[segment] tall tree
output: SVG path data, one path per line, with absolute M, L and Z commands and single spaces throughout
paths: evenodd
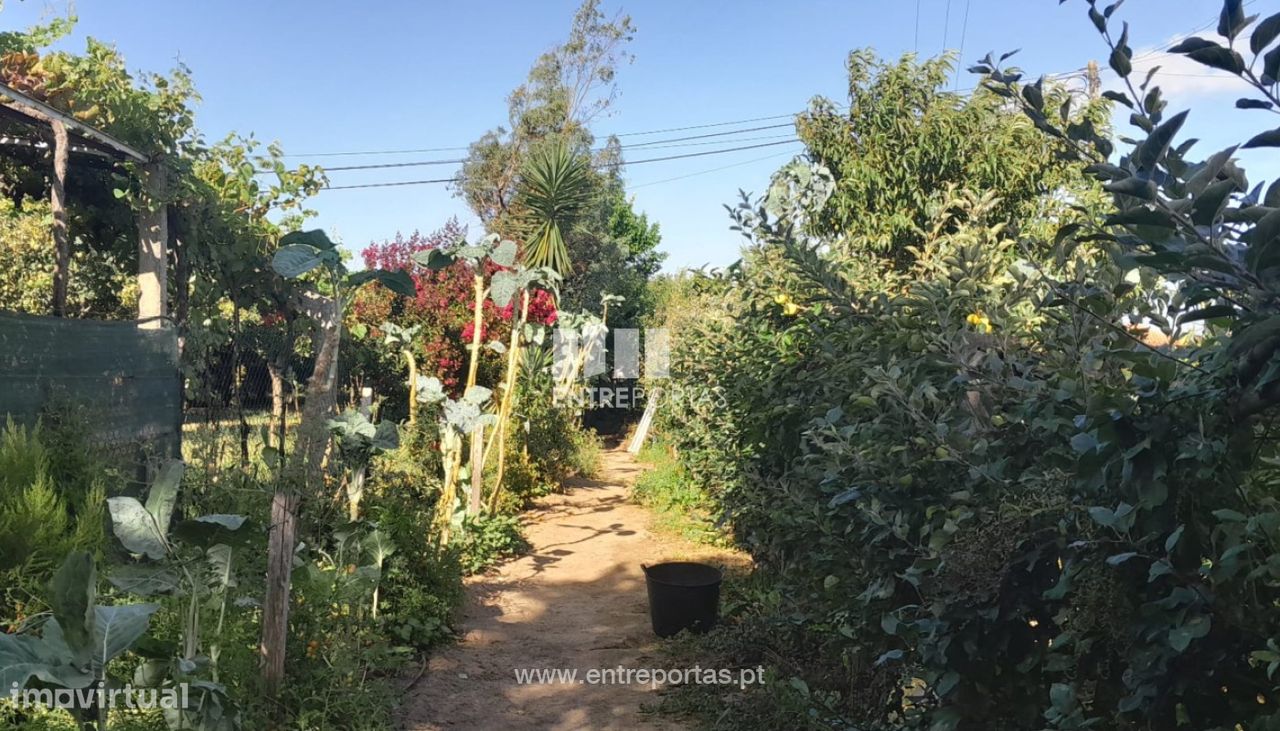
M 813 224 L 811 233 L 836 237 L 849 254 L 869 255 L 899 269 L 913 262 L 912 248 L 921 246 L 929 236 L 928 222 L 949 197 L 949 187 L 992 192 L 1001 198 L 997 216 L 1017 221 L 1042 201 L 1044 193 L 1063 183 L 1063 173 L 1050 141 L 994 94 L 982 89 L 969 96 L 946 91 L 953 60 L 945 57 L 919 62 L 909 55 L 896 62 L 883 62 L 869 49 L 851 51 L 848 60 L 848 111 L 839 111 L 835 103 L 820 96 L 797 119 L 797 132 L 810 158 L 826 167 L 834 177 L 837 188 Z M 1099 125 L 1105 114 L 1099 107 L 1095 118 Z
M 509 237 L 520 233 L 517 193 L 523 168 L 543 144 L 561 144 L 598 164 L 614 162 L 611 155 L 591 152 L 595 140 L 588 127 L 592 121 L 610 108 L 617 97 L 616 73 L 619 65 L 632 59 L 624 50 L 634 31 L 629 15 L 617 15 L 610 19 L 601 12 L 599 0 L 586 0 L 576 12 L 567 40 L 541 55 L 530 70 L 527 80 L 508 96 L 508 126 L 491 130 L 471 145 L 469 155 L 458 176 L 457 190 L 490 230 Z

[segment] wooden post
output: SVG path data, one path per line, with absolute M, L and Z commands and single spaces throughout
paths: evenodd
M 274 494 L 270 513 L 271 529 L 269 533 L 267 579 L 263 608 L 260 652 L 262 657 L 264 691 L 271 695 L 275 694 L 283 681 L 285 668 L 285 649 L 287 644 L 292 564 L 297 543 L 297 520 L 301 496 L 295 490 L 282 486 Z
M 308 384 L 294 456 L 287 474 L 281 474 L 272 502 L 268 548 L 267 580 L 263 606 L 260 650 L 264 692 L 274 694 L 283 682 L 289 618 L 292 563 L 297 544 L 297 526 L 302 497 L 299 490 L 306 487 L 314 494 L 323 488 L 323 460 L 329 439 L 326 421 L 333 408 L 341 327 L 341 311 L 338 300 L 305 293 L 297 306 L 316 321 L 315 342 L 319 344 L 313 373 Z
M 138 284 L 139 288 L 138 319 L 147 321 L 141 325 L 145 328 L 156 328 L 164 326 L 158 319 L 167 315 L 167 264 L 168 216 L 164 201 L 167 184 L 167 171 L 162 163 L 150 163 L 144 169 L 143 180 L 144 186 L 143 207 L 138 213 Z
M 53 222 L 53 236 L 55 248 L 55 263 L 53 277 L 52 312 L 54 316 L 64 317 L 66 313 L 70 258 L 70 244 L 66 206 L 66 193 L 65 188 L 68 163 L 69 144 L 66 126 L 59 119 L 51 119 L 50 123 L 53 135 L 53 176 L 50 199 Z

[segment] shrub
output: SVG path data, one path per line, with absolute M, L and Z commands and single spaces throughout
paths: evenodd
M 79 474 L 65 468 L 66 456 L 57 456 L 45 444 L 46 435 L 59 442 L 60 437 L 38 426 L 30 430 L 9 420 L 0 434 L 0 567 L 6 586 L 0 608 L 0 616 L 20 620 L 43 609 L 44 584 L 65 555 L 74 550 L 101 551 L 105 536 L 105 491 L 100 476 L 87 471 Z M 54 463 L 64 465 L 55 478 Z M 68 442 L 61 447 L 73 447 Z
M 1119 158 L 1092 109 L 1070 117 L 1060 93 L 988 58 L 978 68 L 989 75 L 988 93 L 1020 101 L 1028 118 L 1057 147 L 1059 163 L 1035 218 L 1013 218 L 995 190 L 946 185 L 924 206 L 920 237 L 902 256 L 880 257 L 884 240 L 841 229 L 825 207 L 848 173 L 798 161 L 780 171 L 762 205 L 744 203 L 734 218 L 752 240 L 741 265 L 718 280 L 699 284 L 712 311 L 674 344 L 671 399 L 661 422 L 689 474 L 703 484 L 776 591 L 757 598 L 767 642 L 783 650 L 775 698 L 830 726 L 949 729 L 1274 728 L 1280 691 L 1270 673 L 1280 662 L 1275 496 L 1276 306 L 1273 298 L 1280 184 L 1252 190 L 1229 149 L 1198 162 L 1177 138 L 1186 115 L 1167 116 L 1159 90 L 1148 83 L 1108 96 L 1132 108 L 1139 140 Z M 1274 73 L 1260 80 L 1226 45 L 1194 38 L 1174 49 L 1208 66 L 1231 69 L 1255 87 L 1241 109 L 1275 107 Z M 1271 46 L 1280 17 L 1255 26 L 1253 49 L 1263 67 L 1280 59 Z M 1253 21 L 1228 0 L 1218 33 L 1237 42 Z M 1117 74 L 1127 76 L 1127 35 L 1106 34 Z M 1068 160 L 1087 164 L 1106 190 L 1070 175 Z M 1131 322 L 1162 331 L 1161 345 L 1146 341 Z M 1257 135 L 1247 146 L 1276 146 L 1274 130 Z M 879 214 L 869 208 L 840 212 L 848 221 Z M 1089 5 L 1094 24 L 1107 29 L 1110 16 Z M 1013 105 L 992 104 L 988 114 L 1011 114 Z
M 468 574 L 479 573 L 500 560 L 520 553 L 528 549 L 528 544 L 522 536 L 519 518 L 515 516 L 491 515 L 481 513 L 464 519 L 457 546 L 463 571 Z

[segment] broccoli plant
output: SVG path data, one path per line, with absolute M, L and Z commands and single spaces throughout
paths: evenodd
M 104 606 L 97 603 L 97 581 L 93 557 L 89 552 L 78 551 L 68 555 L 51 581 L 52 614 L 38 625 L 39 635 L 27 628 L 16 634 L 0 634 L 0 687 L 21 689 L 35 683 L 58 688 L 78 690 L 103 687 L 106 681 L 106 670 L 110 662 L 132 648 L 147 631 L 151 617 L 160 607 L 154 604 Z M 76 708 L 74 714 L 82 721 L 103 731 L 107 730 L 107 708 L 92 702 L 88 708 Z
M 185 683 L 196 690 L 200 700 L 187 708 L 166 709 L 165 716 L 170 728 L 231 730 L 239 727 L 238 713 L 218 677 L 221 636 L 232 591 L 237 585 L 235 566 L 236 551 L 245 547 L 254 534 L 251 521 L 241 515 L 215 514 L 171 522 L 185 465 L 176 459 L 162 465 L 144 503 L 130 496 L 111 497 L 108 502 L 113 531 L 123 547 L 134 557 L 134 561 L 111 570 L 107 580 L 120 591 L 143 597 L 169 596 L 181 602 L 183 609 L 181 646 L 172 658 L 147 660 L 135 673 L 135 682 L 145 686 Z M 209 604 L 217 608 L 217 621 L 205 648 L 202 609 Z
M 395 424 L 385 421 L 375 424 L 358 409 L 349 409 L 336 418 L 329 420 L 328 424 L 344 463 L 349 471 L 345 483 L 345 488 L 348 499 L 349 519 L 354 522 L 359 520 L 363 488 L 368 468 L 374 456 L 396 449 L 399 445 L 399 434 Z

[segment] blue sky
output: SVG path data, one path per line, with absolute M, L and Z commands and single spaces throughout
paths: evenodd
M 183 2 L 168 0 L 77 0 L 78 29 L 62 46 L 81 51 L 86 34 L 117 44 L 133 69 L 166 70 L 179 59 L 191 68 L 202 99 L 197 122 L 211 140 L 233 130 L 280 141 L 288 153 L 462 147 L 506 119 L 505 95 L 522 81 L 535 56 L 564 38 L 577 3 L 572 0 L 472 3 L 389 1 L 361 3 L 314 0 Z M 888 58 L 914 51 L 926 56 L 963 46 L 966 64 L 990 51 L 1024 49 L 1014 60 L 1031 74 L 1073 70 L 1096 58 L 1105 66 L 1105 50 L 1077 0 L 1061 5 L 1055 0 L 920 0 L 919 24 L 912 0 L 778 3 L 749 0 L 733 3 L 647 0 L 626 4 L 606 0 L 605 11 L 630 13 L 638 32 L 630 48 L 636 59 L 619 73 L 620 95 L 610 115 L 595 122 L 597 135 L 638 132 L 779 115 L 801 110 L 815 94 L 844 100 L 844 62 L 849 49 L 870 46 Z M 729 229 L 723 204 L 736 201 L 738 188 L 759 192 L 798 144 L 632 166 L 624 172 L 640 209 L 661 225 L 669 268 L 732 263 L 742 239 Z M 442 185 L 322 192 L 313 202 L 320 224 L 354 250 L 402 231 L 435 229 L 451 216 L 473 222 L 464 204 Z M 1194 107 L 1188 129 L 1203 140 L 1203 155 L 1275 124 L 1263 113 L 1215 112 L 1210 106 L 1229 107 L 1238 87 L 1180 59 L 1154 55 L 1135 64 L 1141 70 L 1158 61 L 1171 75 L 1163 80 L 1174 109 Z M 1129 0 L 1119 14 L 1133 23 L 1133 46 L 1139 51 L 1167 47 L 1169 40 L 1209 24 L 1220 10 L 1219 0 Z M 331 173 L 333 186 L 447 177 L 451 166 Z M 63 1 L 7 0 L 0 17 L 3 27 L 20 27 L 66 9 Z M 631 151 L 630 160 L 768 142 L 785 128 L 720 137 L 722 144 Z M 446 151 L 403 155 L 291 158 L 338 165 L 448 158 L 462 153 Z M 625 143 L 775 124 L 778 120 L 681 132 L 623 137 Z M 1255 154 L 1245 159 L 1255 177 L 1280 171 L 1274 159 Z M 1280 10 L 1280 0 L 1253 0 L 1248 11 L 1267 14 Z M 971 76 L 961 72 L 960 88 L 972 86 Z

